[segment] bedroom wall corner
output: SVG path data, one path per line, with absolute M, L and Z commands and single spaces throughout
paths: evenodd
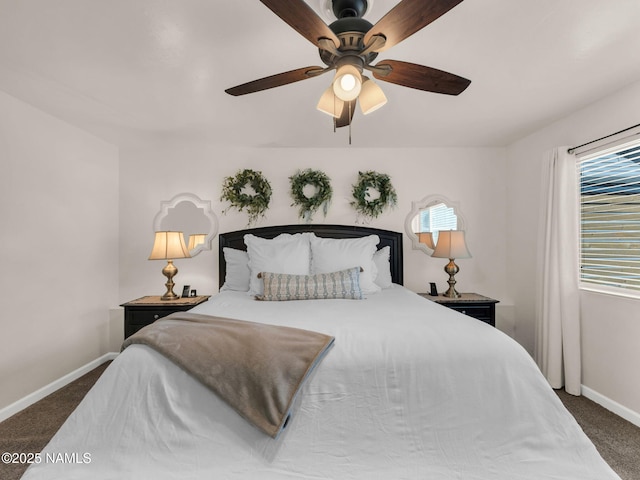
M 509 284 L 515 299 L 516 339 L 533 353 L 535 335 L 535 314 L 537 259 L 539 248 L 539 227 L 542 160 L 544 152 L 561 145 L 578 145 L 637 124 L 640 107 L 640 82 L 636 82 L 616 93 L 583 108 L 514 143 L 507 148 L 508 168 L 508 239 Z M 640 412 L 640 384 L 628 380 L 637 377 L 637 367 L 640 363 L 640 351 L 637 347 L 637 340 L 640 336 L 640 323 L 637 315 L 640 300 L 581 291 L 582 362 L 583 386 L 636 412 Z
M 109 335 L 109 309 L 117 300 L 118 276 L 118 148 L 0 91 L 0 155 L 3 171 L 0 180 L 1 262 L 4 268 L 0 283 L 4 299 L 1 319 L 2 331 L 0 338 L 0 409 L 21 399 L 111 351 Z

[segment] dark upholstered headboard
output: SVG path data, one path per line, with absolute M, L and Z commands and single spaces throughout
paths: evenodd
M 386 246 L 390 246 L 390 265 L 392 282 L 403 285 L 403 252 L 402 233 L 368 227 L 318 224 L 296 224 L 290 225 L 270 226 L 224 233 L 219 234 L 219 285 L 223 284 L 226 273 L 226 264 L 223 253 L 223 248 L 228 247 L 246 251 L 247 247 L 244 242 L 244 234 L 250 234 L 264 238 L 273 238 L 282 233 L 292 234 L 306 232 L 313 232 L 317 237 L 340 238 L 356 238 L 371 235 L 378 235 L 380 239 L 378 249 Z

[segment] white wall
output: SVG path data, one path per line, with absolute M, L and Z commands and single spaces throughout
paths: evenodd
M 640 107 L 640 82 L 601 100 L 513 144 L 507 149 L 509 197 L 508 221 L 509 253 L 507 262 L 509 267 L 509 283 L 512 289 L 515 306 L 516 326 L 516 337 L 529 351 L 533 350 L 535 331 L 535 285 L 541 176 L 541 165 L 544 152 L 556 146 L 581 144 L 637 124 Z M 596 392 L 636 412 L 640 412 L 640 384 L 637 380 L 640 363 L 640 349 L 637 344 L 640 337 L 640 300 L 630 299 L 582 291 L 581 297 L 583 384 Z
M 120 268 L 120 302 L 146 295 L 163 294 L 165 278 L 160 272 L 165 263 L 147 260 L 153 242 L 152 223 L 162 201 L 184 192 L 193 193 L 203 199 L 212 201 L 222 232 L 246 228 L 247 215 L 236 211 L 220 214 L 227 204 L 219 202 L 223 177 L 234 175 L 240 168 L 252 168 L 263 172 L 273 187 L 272 205 L 260 225 L 299 223 L 296 208 L 291 207 L 288 178 L 298 169 L 311 168 L 320 169 L 331 177 L 334 196 L 327 218 L 317 213 L 315 223 L 355 224 L 356 214 L 350 206 L 351 186 L 356 181 L 359 170 L 374 170 L 389 174 L 398 193 L 398 208 L 372 221 L 371 226 L 403 232 L 405 219 L 411 209 L 411 202 L 433 194 L 440 194 L 458 202 L 466 222 L 468 244 L 474 258 L 458 260 L 461 270 L 457 277 L 459 290 L 477 292 L 500 300 L 498 324 L 508 333 L 513 327 L 510 315 L 512 302 L 506 283 L 506 165 L 504 149 L 372 149 L 349 147 L 334 149 L 283 149 L 279 148 L 227 149 L 208 147 L 181 147 L 157 144 L 154 149 L 126 150 L 121 151 Z M 201 293 L 215 293 L 217 289 L 217 237 L 212 250 L 190 259 L 177 260 L 176 293 L 186 282 Z M 405 285 L 416 291 L 428 292 L 428 282 L 437 281 L 440 290 L 444 290 L 448 278 L 443 269 L 446 262 L 411 249 L 411 244 L 405 240 Z
M 399 207 L 373 221 L 372 226 L 402 231 L 412 201 L 438 193 L 458 202 L 467 223 L 467 239 L 474 258 L 459 260 L 458 288 L 498 298 L 498 325 L 532 352 L 535 332 L 534 311 L 541 161 L 543 152 L 555 146 L 578 144 L 637 123 L 640 98 L 640 82 L 504 148 L 371 149 L 354 147 L 331 149 L 229 148 L 158 142 L 153 146 L 122 151 L 0 92 L 0 131 L 2 250 L 1 260 L 6 268 L 1 284 L 7 301 L 1 317 L 3 333 L 0 343 L 0 408 L 108 351 L 117 350 L 122 336 L 122 323 L 109 321 L 108 309 L 133 298 L 164 292 L 163 262 L 147 260 L 152 241 L 152 223 L 162 201 L 187 191 L 212 202 L 222 232 L 246 228 L 246 215 L 232 211 L 223 216 L 225 205 L 219 199 L 223 178 L 242 168 L 262 169 L 274 188 L 272 206 L 260 226 L 300 222 L 288 194 L 288 177 L 298 169 L 310 167 L 323 170 L 331 177 L 335 195 L 328 217 L 316 216 L 316 223 L 355 224 L 356 216 L 349 205 L 351 186 L 360 170 L 371 169 L 390 174 L 399 195 Z M 635 411 L 640 412 L 640 384 L 631 381 L 640 362 L 636 339 L 640 337 L 638 301 L 583 292 L 583 384 Z M 217 292 L 217 244 L 214 238 L 214 249 L 191 259 L 178 260 L 177 292 L 185 282 L 202 293 Z M 447 285 L 442 261 L 415 251 L 405 242 L 405 285 L 416 291 L 426 291 L 428 282 L 436 280 L 441 290 Z
M 360 170 L 371 169 L 390 174 L 399 195 L 399 207 L 373 221 L 372 226 L 402 231 L 412 201 L 438 193 L 458 202 L 467 223 L 467 239 L 474 258 L 459 260 L 458 288 L 498 298 L 498 325 L 532 352 L 535 332 L 534 311 L 541 161 L 544 151 L 559 145 L 575 145 L 637 123 L 640 97 L 640 82 L 504 148 L 376 149 L 349 147 L 334 149 L 225 148 L 157 142 L 154 146 L 122 151 L 0 92 L 0 194 L 2 289 L 6 300 L 1 318 L 0 359 L 0 408 L 109 351 L 117 350 L 122 336 L 122 323 L 110 323 L 108 309 L 130 299 L 164 292 L 163 262 L 147 261 L 153 237 L 152 224 L 161 202 L 186 191 L 212 201 L 222 232 L 246 228 L 246 215 L 234 211 L 221 215 L 226 205 L 219 200 L 223 178 L 245 167 L 264 171 L 274 191 L 271 209 L 259 225 L 299 223 L 288 193 L 288 177 L 298 169 L 310 167 L 323 170 L 331 177 L 335 195 L 328 217 L 316 216 L 316 223 L 355 224 L 356 215 L 349 205 L 351 186 Z M 640 383 L 631 381 L 640 362 L 638 301 L 585 292 L 582 296 L 584 385 L 640 413 Z M 185 282 L 204 294 L 218 291 L 216 239 L 213 250 L 178 262 L 177 292 Z M 405 285 L 416 291 L 426 291 L 428 282 L 436 281 L 442 290 L 446 285 L 443 261 L 415 251 L 405 242 Z
M 0 264 L 3 270 L 0 276 L 0 291 L 3 299 L 0 317 L 0 409 L 114 349 L 108 310 L 117 302 L 118 238 L 118 153 L 117 148 L 54 118 L 0 91 Z

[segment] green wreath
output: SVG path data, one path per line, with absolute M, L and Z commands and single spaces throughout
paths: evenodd
M 352 186 L 352 194 L 354 199 L 351 204 L 358 214 L 366 218 L 376 218 L 388 207 L 395 207 L 397 204 L 397 194 L 388 175 L 378 173 L 374 171 L 365 171 L 358 174 L 358 182 Z M 374 199 L 370 199 L 369 188 L 379 191 L 379 197 Z
M 332 196 L 332 188 L 330 184 L 330 179 L 323 171 L 308 169 L 302 171 L 298 170 L 298 172 L 289 178 L 291 186 L 290 193 L 293 199 L 292 206 L 299 206 L 299 218 L 303 218 L 306 222 L 310 222 L 313 215 L 321 206 L 326 217 Z M 307 197 L 303 191 L 306 185 L 311 185 L 315 187 L 317 191 L 312 197 Z
M 229 208 L 236 208 L 240 211 L 246 210 L 249 217 L 249 225 L 255 223 L 259 217 L 263 217 L 269 206 L 272 193 L 271 185 L 266 179 L 261 172 L 249 169 L 245 169 L 237 172 L 236 176 L 230 177 L 225 177 L 222 189 L 221 201 L 227 201 L 231 204 L 222 212 L 226 214 Z M 255 194 L 251 195 L 243 192 L 243 189 L 248 185 L 253 189 Z

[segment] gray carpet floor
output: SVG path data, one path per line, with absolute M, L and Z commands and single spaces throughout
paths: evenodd
M 110 362 L 104 364 L 75 381 L 1 423 L 0 424 L 0 452 L 16 452 L 33 453 L 41 451 L 99 377 Z M 560 398 L 595 445 L 602 456 L 623 480 L 640 480 L 640 428 L 610 412 L 599 405 L 584 397 L 575 397 L 567 394 L 563 391 L 556 391 Z M 18 480 L 28 465 L 0 463 L 0 480 Z
M 110 362 L 107 362 L 73 382 L 0 423 L 0 453 L 9 452 L 37 453 L 42 450 L 93 385 L 107 367 Z M 0 480 L 18 480 L 29 465 L 23 464 L 8 464 L 0 463 Z
M 640 428 L 604 408 L 583 396 L 578 397 L 567 394 L 564 390 L 558 390 L 558 395 L 566 407 L 570 411 L 581 427 L 594 444 L 603 458 L 623 480 L 640 480 Z

